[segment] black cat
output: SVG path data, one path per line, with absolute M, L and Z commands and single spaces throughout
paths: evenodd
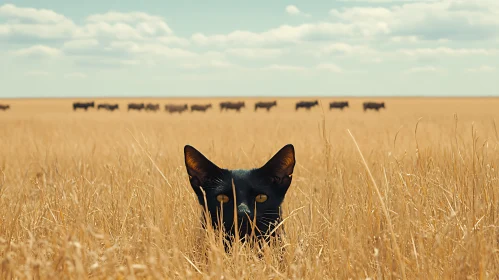
M 247 170 L 232 170 L 219 168 L 193 147 L 188 145 L 184 146 L 185 163 L 191 186 L 194 190 L 202 207 L 208 210 L 213 228 L 218 229 L 223 229 L 230 242 L 239 235 L 241 241 L 247 240 L 251 237 L 256 237 L 257 241 L 267 240 L 277 235 L 277 226 L 281 220 L 281 211 L 280 206 L 291 183 L 293 170 L 295 165 L 295 154 L 293 145 L 289 144 L 280 149 L 263 167 Z

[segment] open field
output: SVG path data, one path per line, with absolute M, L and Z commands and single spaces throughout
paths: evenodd
M 39 279 L 114 279 L 132 276 L 151 279 L 413 279 L 497 279 L 499 266 L 499 99 L 488 98 L 480 99 L 385 99 L 387 110 L 362 112 L 362 99 L 348 98 L 351 106 L 343 111 L 329 111 L 326 103 L 337 98 L 322 99 L 324 111 L 318 106 L 309 112 L 293 110 L 296 99 L 278 99 L 278 107 L 269 112 L 253 112 L 253 100 L 249 98 L 243 112 L 219 112 L 217 100 L 119 100 L 120 111 L 112 112 L 91 110 L 72 112 L 72 99 L 48 100 L 0 100 L 11 105 L 11 110 L 0 113 L 0 278 Z M 287 242 L 282 261 L 271 249 L 259 259 L 244 245 L 232 255 L 225 254 L 222 247 L 208 240 L 207 259 L 201 257 L 200 210 L 185 171 L 183 149 L 185 144 L 193 145 L 219 166 L 229 168 L 250 168 L 262 165 L 283 146 L 289 143 L 295 145 L 297 162 L 292 183 L 283 204 Z M 171 115 L 166 113 L 126 112 L 125 107 L 128 101 L 190 103 L 214 102 L 214 108 L 207 112 Z M 354 136 L 372 174 L 371 178 L 348 131 Z

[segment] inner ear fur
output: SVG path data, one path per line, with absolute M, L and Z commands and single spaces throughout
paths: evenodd
M 295 163 L 295 153 L 293 144 L 288 144 L 282 148 L 261 168 L 264 172 L 271 176 L 276 176 L 280 178 L 289 177 L 293 174 Z
M 184 148 L 184 152 L 185 162 L 186 167 L 192 187 L 200 187 L 205 183 L 207 179 L 217 177 L 221 173 L 221 169 L 209 160 L 200 152 L 190 145 L 186 145 Z

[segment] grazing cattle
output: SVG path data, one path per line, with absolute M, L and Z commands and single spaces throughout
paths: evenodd
M 111 104 L 113 105 L 109 105 L 108 108 L 109 111 L 119 110 L 119 105 L 117 104 Z
M 132 110 L 136 110 L 140 111 L 145 108 L 145 107 L 144 103 L 129 103 L 128 106 L 128 111 Z
M 212 104 L 207 104 L 205 105 L 191 105 L 191 112 L 194 111 L 200 111 L 204 112 L 208 109 L 212 107 Z
M 231 102 L 221 102 L 220 105 L 220 111 L 224 111 L 222 110 L 226 109 L 227 105 Z
M 301 101 L 296 103 L 296 104 L 295 110 L 298 110 L 300 108 L 307 108 L 305 109 L 309 110 L 313 107 L 319 104 L 317 100 L 314 101 Z
M 349 107 L 349 105 L 348 101 L 344 102 L 332 102 L 329 104 L 329 108 L 330 110 L 333 109 L 339 109 L 343 110 L 345 107 Z
M 165 106 L 165 111 L 167 111 L 172 114 L 173 113 L 177 113 L 181 114 L 184 111 L 188 110 L 188 105 L 186 104 L 182 105 L 168 104 L 166 105 Z
M 384 102 L 379 103 L 373 102 L 364 102 L 363 105 L 363 110 L 366 111 L 369 109 L 379 111 L 381 107 L 386 109 L 385 104 Z
M 273 106 L 277 106 L 277 102 L 275 101 L 271 102 L 259 102 L 255 103 L 255 107 L 254 109 L 256 112 L 258 108 L 263 108 L 267 110 L 267 111 L 271 111 L 270 110 Z
M 158 104 L 154 104 L 150 103 L 146 105 L 145 110 L 148 111 L 158 111 L 160 109 L 160 105 Z
M 245 107 L 245 102 L 236 102 L 234 103 L 230 102 L 224 102 L 220 103 L 221 112 L 223 109 L 227 110 L 232 109 L 230 110 L 235 110 L 238 112 L 243 108 Z
M 0 104 L 0 110 L 6 111 L 6 110 L 10 109 L 10 105 L 8 105 Z
M 119 105 L 118 104 L 114 104 L 102 103 L 104 104 L 99 104 L 97 107 L 98 110 L 103 109 L 105 109 L 109 111 L 113 111 L 119 109 Z
M 76 111 L 76 109 L 81 108 L 85 109 L 85 111 L 87 111 L 89 107 L 94 108 L 95 104 L 93 100 L 92 102 L 74 102 L 73 105 L 73 110 Z

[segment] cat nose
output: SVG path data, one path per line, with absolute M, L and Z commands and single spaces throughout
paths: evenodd
M 251 212 L 249 208 L 245 203 L 240 203 L 237 208 L 238 210 L 238 214 L 239 218 L 243 218 L 247 216 L 247 215 L 250 216 L 251 214 Z

